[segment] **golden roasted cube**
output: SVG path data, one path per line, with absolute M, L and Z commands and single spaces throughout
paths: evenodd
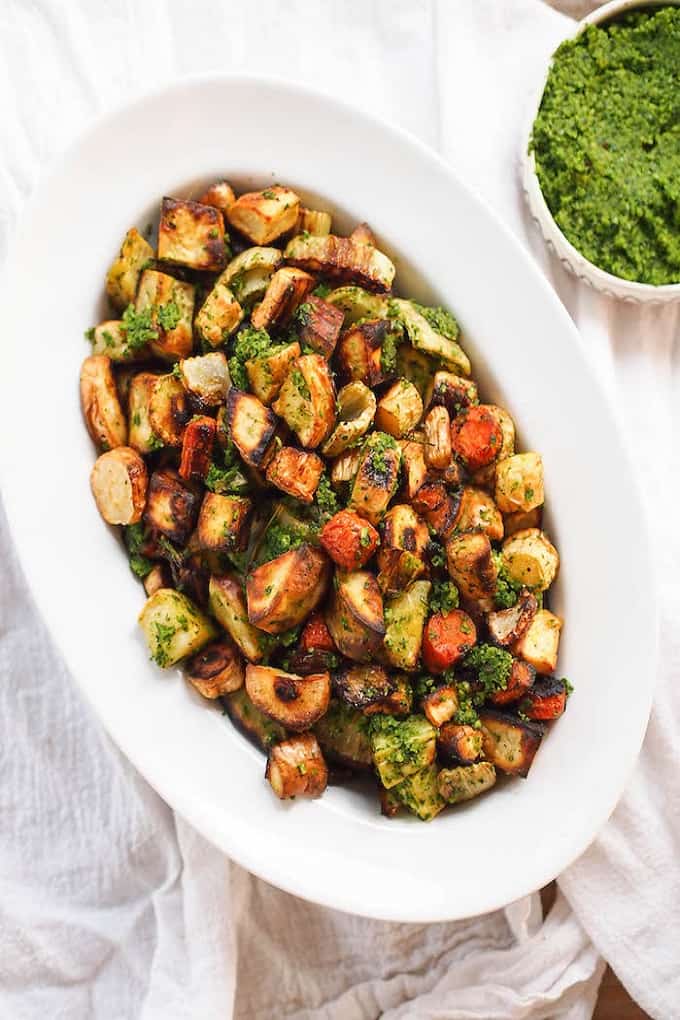
M 166 197 L 162 199 L 158 246 L 158 259 L 197 270 L 220 272 L 226 265 L 226 251 L 224 241 L 224 221 L 221 211 L 214 206 L 186 200 L 180 200 Z

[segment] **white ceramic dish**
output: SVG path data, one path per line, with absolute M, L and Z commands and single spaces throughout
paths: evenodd
M 182 81 L 103 119 L 83 136 L 38 190 L 19 230 L 3 304 L 2 475 L 11 525 L 34 596 L 74 675 L 114 739 L 156 789 L 200 831 L 248 869 L 292 893 L 344 910 L 382 918 L 422 922 L 469 916 L 498 907 L 548 882 L 582 852 L 612 811 L 638 753 L 649 713 L 656 640 L 654 596 L 642 509 L 618 430 L 568 316 L 524 249 L 438 158 L 416 140 L 335 101 L 279 81 L 220 77 Z M 553 534 L 565 564 L 556 592 L 556 609 L 567 616 L 559 671 L 577 686 L 568 711 L 541 748 L 528 780 L 502 784 L 490 795 L 430 823 L 381 819 L 374 800 L 349 789 L 332 789 L 318 802 L 280 804 L 263 779 L 264 761 L 229 724 L 186 686 L 178 670 L 163 673 L 150 663 L 135 621 L 143 598 L 114 533 L 103 525 L 89 493 L 88 476 L 94 456 L 78 407 L 78 370 L 87 348 L 82 331 L 102 314 L 103 276 L 127 226 L 149 222 L 163 194 L 180 195 L 223 174 L 241 188 L 277 179 L 291 184 L 309 200 L 332 209 L 340 229 L 367 218 L 396 262 L 403 291 L 449 304 L 462 321 L 471 357 L 489 398 L 496 398 L 514 413 L 524 445 L 544 452 Z
M 600 268 L 585 258 L 568 240 L 556 223 L 542 193 L 535 169 L 534 155 L 528 150 L 533 124 L 539 109 L 550 68 L 549 64 L 544 80 L 531 105 L 526 133 L 523 142 L 521 171 L 524 192 L 532 216 L 539 228 L 548 247 L 559 259 L 565 268 L 584 282 L 610 297 L 615 297 L 631 303 L 662 304 L 680 301 L 680 283 L 658 286 L 631 281 L 614 275 Z M 588 25 L 604 23 L 624 13 L 635 9 L 660 5 L 660 0 L 611 0 L 580 21 L 574 30 L 573 37 L 580 35 Z M 680 5 L 680 0 L 662 0 L 662 6 Z

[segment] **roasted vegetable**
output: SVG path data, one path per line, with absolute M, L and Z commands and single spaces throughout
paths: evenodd
M 468 534 L 452 535 L 447 541 L 446 550 L 449 573 L 463 595 L 472 600 L 479 600 L 491 597 L 496 589 L 497 569 L 491 553 L 491 546 L 487 535 L 480 532 L 472 532 Z
M 376 411 L 376 397 L 362 382 L 356 381 L 345 386 L 339 391 L 336 402 L 338 422 L 333 432 L 321 449 L 324 455 L 333 457 L 337 456 L 358 442 L 368 430 L 373 422 Z
M 95 326 L 91 333 L 92 351 L 93 355 L 103 354 L 110 358 L 113 363 L 123 363 L 141 360 L 148 355 L 148 349 L 146 345 L 131 347 L 128 342 L 128 335 L 122 320 L 107 320 Z
M 223 180 L 212 185 L 196 199 L 199 204 L 212 206 L 226 213 L 236 200 L 235 194 L 232 188 L 227 181 Z
M 423 637 L 422 653 L 424 666 L 431 673 L 440 674 L 454 666 L 470 649 L 476 643 L 476 630 L 473 620 L 462 610 L 455 609 L 446 613 L 436 613 L 428 620 Z
M 145 269 L 140 278 L 133 317 L 127 314 L 123 319 L 127 329 L 129 346 L 131 342 L 131 328 L 134 327 L 135 335 L 148 342 L 153 353 L 164 360 L 172 362 L 191 354 L 193 346 L 193 335 L 192 324 L 195 296 L 194 285 L 180 281 L 169 275 L 152 269 Z
M 522 714 L 532 720 L 551 721 L 562 715 L 565 709 L 568 695 L 566 682 L 551 676 L 546 677 L 539 677 L 522 699 L 519 709 Z
M 209 644 L 187 661 L 185 668 L 185 678 L 204 698 L 215 699 L 242 688 L 244 681 L 244 669 L 243 662 L 235 646 L 229 640 L 219 640 Z
M 214 419 L 206 416 L 197 416 L 191 420 L 184 431 L 182 439 L 182 447 L 179 471 L 180 477 L 186 481 L 193 479 L 204 480 L 208 473 L 211 463 L 216 427 Z
M 325 756 L 331 761 L 354 770 L 367 770 L 372 768 L 373 760 L 370 741 L 368 733 L 370 723 L 362 713 L 336 700 L 331 700 L 328 710 L 322 718 L 318 720 L 314 727 L 314 732 Z
M 154 384 L 150 387 L 148 405 L 148 414 L 149 426 L 159 445 L 174 446 L 181 446 L 185 427 L 190 417 L 185 389 L 181 382 L 172 374 L 156 377 Z
M 250 387 L 254 393 L 262 403 L 268 406 L 276 399 L 289 372 L 301 353 L 299 344 L 295 342 L 288 344 L 281 344 L 268 347 L 261 353 L 245 361 L 245 369 Z
M 410 440 L 400 440 L 399 445 L 401 452 L 401 462 L 403 467 L 405 495 L 409 499 L 413 499 L 426 480 L 428 472 L 424 454 L 425 436 L 414 434 Z
M 330 572 L 328 561 L 323 552 L 306 543 L 261 565 L 251 572 L 247 579 L 246 588 L 249 621 L 260 629 L 272 634 L 281 633 L 300 624 L 311 611 L 315 609 L 325 594 Z
M 384 292 L 390 289 L 395 273 L 395 267 L 388 257 L 374 247 L 333 235 L 319 236 L 301 234 L 291 239 L 284 251 L 284 257 L 287 262 L 312 272 L 319 272 L 329 278 L 356 284 L 370 291 Z
M 388 698 L 396 688 L 396 682 L 384 667 L 376 664 L 364 665 L 353 665 L 345 666 L 333 674 L 333 690 L 337 697 L 347 705 L 354 709 L 363 710 Z
M 256 397 L 238 390 L 233 387 L 228 392 L 226 406 L 226 420 L 230 437 L 245 463 L 253 467 L 258 467 L 265 464 L 268 456 L 271 452 L 270 448 L 277 424 L 274 414 Z
M 200 501 L 193 490 L 185 485 L 176 472 L 170 469 L 161 469 L 152 473 L 149 484 L 144 519 L 148 527 L 180 545 L 186 542 L 194 527 L 199 510 Z
M 378 715 L 372 720 L 371 731 L 371 744 L 374 763 L 383 786 L 390 789 L 408 777 L 430 766 L 434 762 L 436 747 L 436 731 L 424 717 L 419 715 L 412 715 L 403 720 L 388 716 Z
M 412 499 L 412 504 L 418 513 L 422 515 L 429 526 L 440 538 L 445 539 L 453 532 L 460 502 L 460 492 L 453 495 L 448 492 L 444 483 L 440 481 L 427 482 L 420 487 Z
M 286 266 L 273 273 L 261 303 L 254 310 L 251 317 L 252 324 L 256 329 L 265 328 L 269 330 L 282 327 L 288 323 L 314 285 L 314 278 L 302 270 Z
M 478 394 L 476 384 L 471 380 L 440 369 L 434 374 L 430 406 L 444 406 L 448 412 L 451 420 L 455 419 L 462 411 L 471 406 L 478 404 Z
M 110 359 L 103 355 L 94 355 L 85 359 L 82 365 L 80 375 L 80 394 L 82 411 L 89 434 L 99 449 L 106 451 L 127 444 L 127 424 L 119 400 Z
M 154 257 L 154 252 L 151 246 L 142 236 L 134 226 L 126 234 L 119 253 L 108 271 L 106 282 L 106 292 L 113 306 L 121 311 L 134 302 L 141 273 L 148 261 Z
M 361 458 L 354 481 L 348 507 L 354 510 L 372 524 L 377 524 L 383 516 L 397 487 L 401 454 L 398 446 L 392 437 L 380 432 L 370 434 L 363 447 Z
M 463 410 L 453 421 L 451 430 L 453 452 L 471 472 L 486 466 L 497 459 L 500 453 L 502 440 L 501 428 L 495 417 L 485 405 L 476 405 Z
M 431 408 L 426 417 L 424 423 L 425 446 L 424 451 L 426 464 L 431 468 L 437 470 L 444 470 L 450 465 L 452 455 L 451 432 L 449 414 L 445 407 L 438 405 Z
M 209 583 L 209 604 L 210 610 L 217 621 L 227 632 L 250 662 L 257 663 L 263 659 L 267 637 L 249 622 L 245 594 L 238 580 L 230 575 L 212 576 Z
M 152 392 L 158 377 L 154 374 L 149 372 L 142 372 L 133 376 L 130 382 L 128 393 L 129 427 L 129 434 L 128 439 L 129 445 L 139 453 L 144 455 L 148 454 L 161 445 L 161 441 L 156 437 L 150 424 L 149 411 Z
M 356 571 L 348 573 L 337 572 L 326 616 L 326 621 L 336 646 L 340 653 L 355 661 L 370 662 L 381 647 L 385 631 L 385 624 L 382 597 L 374 576 L 366 571 Z
M 459 533 L 470 531 L 481 531 L 487 534 L 490 541 L 495 542 L 502 540 L 504 533 L 503 518 L 492 497 L 482 489 L 465 486 L 461 490 L 459 503 L 454 526 Z
M 306 448 L 316 448 L 328 437 L 335 423 L 335 393 L 327 363 L 318 353 L 299 357 L 289 372 L 282 386 L 273 410 L 285 420 L 290 429 L 296 433 L 302 446 Z
M 213 624 L 187 596 L 173 589 L 158 589 L 146 602 L 139 616 L 139 622 L 145 637 L 151 656 L 160 667 L 165 668 L 172 666 L 184 658 L 195 653 L 217 635 Z
M 331 357 L 335 349 L 343 322 L 343 313 L 341 309 L 313 294 L 306 298 L 304 306 L 298 313 L 296 326 L 300 341 L 303 345 L 308 346 L 327 359 Z
M 437 751 L 441 759 L 458 764 L 468 765 L 476 761 L 481 756 L 483 739 L 482 731 L 470 725 L 451 722 L 446 722 L 439 730 L 437 737 Z
M 557 573 L 559 565 L 559 555 L 544 533 L 535 527 L 517 532 L 504 542 L 502 555 L 505 569 L 510 578 L 519 585 L 524 585 L 534 590 L 543 591 L 550 587 Z
M 220 279 L 232 292 L 235 298 L 243 309 L 249 309 L 265 295 L 269 280 L 282 261 L 282 254 L 278 248 L 256 246 L 246 249 L 230 261 Z
M 512 652 L 530 664 L 541 674 L 551 674 L 556 668 L 562 620 L 547 610 L 542 609 L 537 612 L 529 626 L 524 633 L 512 647 Z
M 483 743 L 483 754 L 494 766 L 504 772 L 523 777 L 527 776 L 545 731 L 541 725 L 533 722 L 524 722 L 520 718 L 487 708 L 480 710 L 479 716 L 482 727 Z
M 197 538 L 201 549 L 219 552 L 224 552 L 244 549 L 247 540 L 246 527 L 252 508 L 252 500 L 242 497 L 206 492 L 199 513 L 197 528 Z
M 212 205 L 206 205 L 196 202 L 165 197 L 162 201 L 158 240 L 158 256 L 160 260 L 198 270 L 221 271 L 226 263 L 224 239 L 224 221 L 221 211 Z
M 393 299 L 390 304 L 391 312 L 402 324 L 410 341 L 414 348 L 442 362 L 454 373 L 467 377 L 471 372 L 471 366 L 468 357 L 456 341 L 436 331 L 411 301 L 400 299 Z
M 243 319 L 243 309 L 230 288 L 224 281 L 224 272 L 217 280 L 205 299 L 195 318 L 194 325 L 197 334 L 204 343 L 214 348 L 223 344 L 239 325 Z
M 508 513 L 503 515 L 505 537 L 508 538 L 517 532 L 530 528 L 540 528 L 542 520 L 542 507 L 537 507 L 529 511 L 519 511 Z
M 170 572 L 165 564 L 161 563 L 157 563 L 151 567 L 144 577 L 143 582 L 145 592 L 148 598 L 161 588 L 166 588 L 170 586 Z
M 324 526 L 319 536 L 321 544 L 336 565 L 346 570 L 351 570 L 363 567 L 373 555 L 379 543 L 378 533 L 368 522 L 351 510 L 342 510 L 335 514 Z
M 342 333 L 337 345 L 336 356 L 340 376 L 345 382 L 360 381 L 371 387 L 378 385 L 394 374 L 388 365 L 384 364 L 383 351 L 395 343 L 395 326 L 391 319 L 372 319 L 360 321 Z
M 392 677 L 392 690 L 382 698 L 363 708 L 363 714 L 368 716 L 378 714 L 401 716 L 409 715 L 413 707 L 413 691 L 408 677 L 402 673 Z
M 439 791 L 437 769 L 433 764 L 426 768 L 408 777 L 389 791 L 395 795 L 397 800 L 423 821 L 430 821 L 440 813 L 446 805 Z
M 121 446 L 100 455 L 95 463 L 90 476 L 91 489 L 99 512 L 106 522 L 113 525 L 130 525 L 140 521 L 145 504 L 148 482 L 147 470 L 144 462 L 137 452 L 129 447 Z
M 248 695 L 255 706 L 261 711 L 291 731 L 301 732 L 310 728 L 327 711 L 330 695 L 330 677 L 327 672 L 303 677 L 272 667 L 248 664 L 246 668 L 245 684 Z
M 385 623 L 384 649 L 388 660 L 395 667 L 408 671 L 416 669 L 420 654 L 423 637 L 423 630 L 428 607 L 428 598 L 431 586 L 430 581 L 416 580 L 406 590 L 386 600 L 384 609 Z
M 471 799 L 485 792 L 495 784 L 496 776 L 494 765 L 489 762 L 480 762 L 467 766 L 440 770 L 438 777 L 438 786 L 439 792 L 445 802 L 449 804 L 457 804 Z
M 529 511 L 542 505 L 544 501 L 543 468 L 541 456 L 531 452 L 514 455 L 500 461 L 496 469 L 495 492 L 496 503 L 503 514 L 518 511 Z
M 323 469 L 323 461 L 314 453 L 298 450 L 292 447 L 281 447 L 269 463 L 266 473 L 267 480 L 282 491 L 305 503 L 312 503 Z
M 222 702 L 233 724 L 256 746 L 266 752 L 274 745 L 285 740 L 287 735 L 285 729 L 278 723 L 271 719 L 254 706 L 244 686 L 222 698 Z
M 400 379 L 383 395 L 378 403 L 375 418 L 377 428 L 397 438 L 401 438 L 412 430 L 419 422 L 423 412 L 423 404 L 419 393 L 415 386 L 406 379 Z
M 496 644 L 506 647 L 511 645 L 523 635 L 532 621 L 538 609 L 537 599 L 530 591 L 522 590 L 515 605 L 506 609 L 490 612 L 487 616 L 487 624 L 491 637 Z
M 422 709 L 426 717 L 433 726 L 439 728 L 452 719 L 459 709 L 459 701 L 457 692 L 455 687 L 451 685 L 443 685 L 430 692 L 422 701 Z
M 327 302 L 342 311 L 345 329 L 363 319 L 384 319 L 387 315 L 387 299 L 382 296 L 368 291 L 358 286 L 344 286 L 331 291 L 326 298 Z
M 262 190 L 241 195 L 236 202 L 232 204 L 227 212 L 227 217 L 231 225 L 255 244 L 260 246 L 268 244 L 294 227 L 298 219 L 300 204 L 299 197 L 290 189 L 277 185 L 273 185 Z
M 333 487 L 337 489 L 344 487 L 354 482 L 362 457 L 361 451 L 356 449 L 351 449 L 346 451 L 334 460 L 331 467 L 331 480 Z
M 332 219 L 331 214 L 325 211 L 309 209 L 301 206 L 299 212 L 298 220 L 295 229 L 295 233 L 308 233 L 312 235 L 324 236 L 329 234 L 331 229 Z
M 519 700 L 533 685 L 536 674 L 534 667 L 520 659 L 513 659 L 510 676 L 505 688 L 497 689 L 490 695 L 489 700 L 495 705 L 501 705 L 510 704 Z
M 273 746 L 270 750 L 265 774 L 277 796 L 281 799 L 293 798 L 297 796 L 318 797 L 324 792 L 328 782 L 328 771 L 316 738 L 312 733 L 305 733 L 290 738 Z

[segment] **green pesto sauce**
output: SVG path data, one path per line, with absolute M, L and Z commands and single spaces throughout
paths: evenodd
M 667 7 L 631 14 L 601 27 L 591 26 L 576 39 L 563 43 L 556 52 L 533 130 L 532 144 L 539 182 L 549 208 L 566 237 L 588 260 L 619 277 L 655 285 L 680 282 L 680 7 Z

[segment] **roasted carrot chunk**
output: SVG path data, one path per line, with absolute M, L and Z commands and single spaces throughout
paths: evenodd
M 432 673 L 441 673 L 453 666 L 476 643 L 476 628 L 470 616 L 461 610 L 453 610 L 445 614 L 437 613 L 428 619 L 423 636 L 422 653 L 424 665 Z
M 489 464 L 497 458 L 501 450 L 503 435 L 497 420 L 483 405 L 468 407 L 454 419 L 451 429 L 453 453 L 473 472 Z
M 216 429 L 215 419 L 205 416 L 198 416 L 191 420 L 184 431 L 179 474 L 186 481 L 195 478 L 204 479 L 209 469 L 211 461 Z
M 333 640 L 323 617 L 321 613 L 315 612 L 309 618 L 302 632 L 300 639 L 300 650 L 304 652 L 313 651 L 327 651 L 331 652 L 335 651 L 335 646 Z
M 567 686 L 565 682 L 554 677 L 539 677 L 520 703 L 520 711 L 530 719 L 543 721 L 555 719 L 562 715 L 566 707 L 567 695 Z
M 379 535 L 375 528 L 364 519 L 351 510 L 342 510 L 335 514 L 324 526 L 320 534 L 320 541 L 322 546 L 337 565 L 344 569 L 351 570 L 361 567 L 371 558 L 379 543 Z
M 528 692 L 534 682 L 536 671 L 531 665 L 519 659 L 514 659 L 509 680 L 505 689 L 497 690 L 491 695 L 489 700 L 498 705 L 511 703 L 518 700 Z

